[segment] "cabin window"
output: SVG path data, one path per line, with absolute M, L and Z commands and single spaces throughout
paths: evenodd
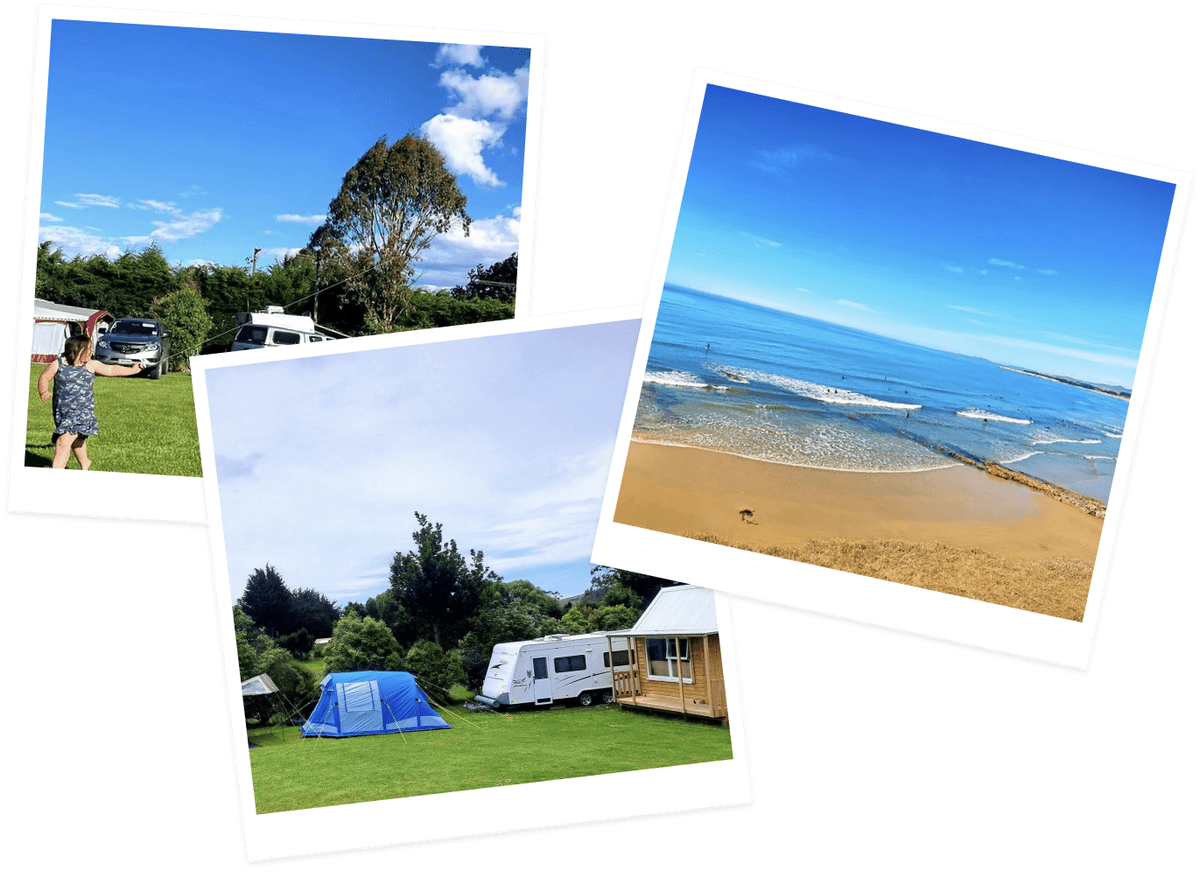
M 612 665 L 619 667 L 628 666 L 630 662 L 629 651 L 619 650 L 612 652 L 612 661 L 611 665 L 609 652 L 603 652 L 604 667 L 608 668 Z
M 300 344 L 300 334 L 288 331 L 276 330 L 273 337 L 275 344 L 280 345 Z
M 681 677 L 686 682 L 692 681 L 692 670 L 689 656 L 688 639 L 678 639 L 678 651 L 676 651 L 676 638 L 657 638 L 651 637 L 646 639 L 646 648 L 648 664 L 648 677 L 652 679 L 669 680 L 677 680 Z
M 580 654 L 554 658 L 554 668 L 556 673 L 582 671 L 586 670 L 586 659 L 585 655 Z

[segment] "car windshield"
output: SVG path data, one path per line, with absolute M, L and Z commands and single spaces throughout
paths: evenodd
M 156 323 L 152 321 L 127 319 L 115 321 L 109 332 L 116 334 L 151 336 L 157 336 L 158 332 Z

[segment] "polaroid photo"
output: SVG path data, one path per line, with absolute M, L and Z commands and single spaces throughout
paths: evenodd
M 704 588 L 592 564 L 589 559 L 643 312 L 635 307 L 511 320 L 195 359 L 196 403 L 231 722 L 248 857 L 256 859 L 493 833 L 748 803 L 750 792 L 725 596 Z
M 322 342 L 416 327 L 475 322 L 527 314 L 530 305 L 529 263 L 542 71 L 542 36 L 180 14 L 43 7 L 39 22 L 25 229 L 27 255 L 19 294 L 17 372 L 29 370 L 28 390 L 15 395 L 10 510 L 43 512 L 82 511 L 93 516 L 203 523 L 205 514 L 190 359 L 193 355 Z
M 701 70 L 696 85 L 592 559 L 644 573 L 671 573 L 724 592 L 1086 669 L 1189 185 L 1187 174 L 823 95 Z

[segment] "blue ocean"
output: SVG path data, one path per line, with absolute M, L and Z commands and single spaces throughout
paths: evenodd
M 704 448 L 755 459 L 823 469 L 882 473 L 927 470 L 958 465 L 945 451 L 999 464 L 1107 503 L 1128 407 L 1125 399 L 1008 369 L 987 360 L 926 348 L 818 320 L 666 284 L 661 301 L 636 419 L 635 440 Z

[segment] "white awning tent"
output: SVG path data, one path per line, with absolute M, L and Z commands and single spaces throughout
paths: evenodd
M 34 300 L 34 324 L 31 357 L 32 363 L 50 363 L 62 353 L 65 341 L 71 335 L 81 333 L 89 336 L 95 341 L 115 319 L 107 311 L 66 305 L 39 299 Z
M 243 696 L 262 695 L 279 692 L 278 688 L 266 673 L 248 679 L 241 684 Z

